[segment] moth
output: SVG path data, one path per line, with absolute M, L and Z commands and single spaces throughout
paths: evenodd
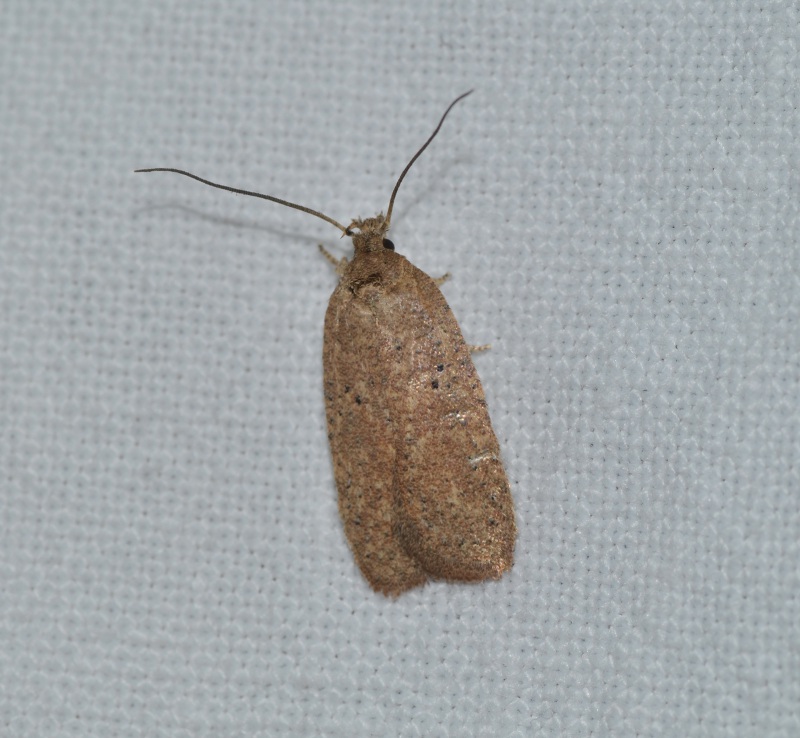
M 354 258 L 337 260 L 322 250 L 337 266 L 340 280 L 330 299 L 324 323 L 323 371 L 327 427 L 339 500 L 339 510 L 348 541 L 360 570 L 374 590 L 394 597 L 433 578 L 465 583 L 498 578 L 513 565 L 516 529 L 512 497 L 481 384 L 462 332 L 437 283 L 396 251 L 387 237 L 395 198 L 406 173 L 439 132 L 449 111 L 471 91 L 456 98 L 446 110 L 432 134 L 404 168 L 392 191 L 386 215 L 354 220 L 346 227 L 320 212 L 276 197 L 218 184 L 177 168 L 149 168 L 137 172 L 165 171 L 180 174 L 216 188 L 272 201 L 314 215 L 332 224 L 353 241 Z

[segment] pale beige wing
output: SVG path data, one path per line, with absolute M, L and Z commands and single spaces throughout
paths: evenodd
M 397 398 L 401 404 L 390 409 L 401 431 L 395 462 L 396 466 L 395 524 L 404 548 L 431 577 L 460 581 L 472 581 L 498 577 L 512 566 L 516 532 L 512 498 L 486 405 L 483 389 L 456 319 L 436 284 L 423 272 L 412 266 L 410 276 L 417 288 L 405 290 L 404 314 L 415 327 L 407 331 L 408 343 L 394 348 L 407 364 L 407 391 Z
M 397 386 L 397 365 L 386 348 L 388 326 L 379 324 L 369 303 L 358 290 L 352 291 L 344 279 L 332 296 L 326 314 L 323 355 L 325 396 L 328 432 L 341 515 L 346 535 L 358 566 L 372 587 L 385 594 L 396 595 L 425 582 L 427 578 L 420 565 L 404 549 L 395 534 L 393 523 L 397 425 L 388 397 Z

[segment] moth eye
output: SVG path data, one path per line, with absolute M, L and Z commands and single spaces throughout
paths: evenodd
M 393 242 L 391 240 L 384 238 L 383 240 L 383 244 L 384 248 L 389 250 L 394 251 L 395 249 Z

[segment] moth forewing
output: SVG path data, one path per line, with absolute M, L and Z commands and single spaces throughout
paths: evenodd
M 326 318 L 324 364 L 329 436 L 346 535 L 364 575 L 376 589 L 394 595 L 432 578 L 454 581 L 474 581 L 498 577 L 512 566 L 516 531 L 512 501 L 480 381 L 456 320 L 435 282 L 394 251 L 360 253 L 348 267 L 330 302 Z

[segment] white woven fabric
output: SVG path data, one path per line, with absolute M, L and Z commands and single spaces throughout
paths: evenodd
M 798 253 L 800 14 L 791 2 L 496 2 L 114 3 L 84 1 L 49 4 L 10 2 L 0 25 L 0 158 L 4 174 L 0 203 L 0 730 L 2 736 L 192 736 L 800 736 L 800 264 Z M 494 345 L 476 358 L 513 488 L 520 527 L 515 568 L 503 580 L 472 587 L 435 583 L 392 601 L 372 593 L 354 565 L 338 519 L 321 392 L 322 321 L 336 277 L 315 244 L 346 254 L 348 244 L 322 221 L 268 203 L 236 197 L 169 174 L 132 175 L 136 167 L 177 166 L 225 183 L 296 200 L 342 221 L 384 210 L 396 177 L 453 97 L 472 87 L 399 191 L 391 235 L 397 249 L 429 274 L 454 273 L 444 290 L 469 342 Z

